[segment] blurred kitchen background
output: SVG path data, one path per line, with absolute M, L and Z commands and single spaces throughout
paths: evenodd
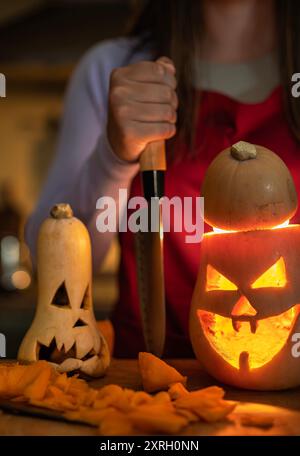
M 1 0 L 0 9 L 0 72 L 6 76 L 6 98 L 0 98 L 0 278 L 0 332 L 6 336 L 8 357 L 15 357 L 18 346 L 33 317 L 36 301 L 36 283 L 31 267 L 29 254 L 23 238 L 23 228 L 27 216 L 34 208 L 49 167 L 54 157 L 56 138 L 61 119 L 63 97 L 67 82 L 77 62 L 86 50 L 99 41 L 121 35 L 125 32 L 132 14 L 132 10 L 135 0 Z M 94 282 L 94 302 L 96 317 L 100 319 L 108 316 L 117 297 L 116 274 L 118 263 L 118 245 L 115 241 L 100 271 L 97 272 Z

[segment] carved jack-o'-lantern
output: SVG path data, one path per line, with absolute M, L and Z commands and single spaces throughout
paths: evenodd
M 59 204 L 52 209 L 50 218 L 46 219 L 41 226 L 38 239 L 37 262 L 38 284 L 38 301 L 35 318 L 23 340 L 18 353 L 18 359 L 23 362 L 33 362 L 41 359 L 45 359 L 56 364 L 59 372 L 70 372 L 77 371 L 90 376 L 97 377 L 102 375 L 108 367 L 110 360 L 109 352 L 105 341 L 97 328 L 93 311 L 91 291 L 91 248 L 89 235 L 84 225 L 73 216 L 70 206 L 63 204 Z
M 288 225 L 288 219 L 296 212 L 297 200 L 292 179 L 284 163 L 272 152 L 264 148 L 240 142 L 221 153 L 209 167 L 203 186 L 206 222 L 215 224 L 214 231 L 205 234 L 201 246 L 201 262 L 196 286 L 193 297 L 190 318 L 190 334 L 196 356 L 211 374 L 223 382 L 245 388 L 260 389 L 282 389 L 300 385 L 300 361 L 292 355 L 293 334 L 300 331 L 300 285 L 299 281 L 300 261 L 300 225 Z M 217 191 L 221 205 L 219 211 Z

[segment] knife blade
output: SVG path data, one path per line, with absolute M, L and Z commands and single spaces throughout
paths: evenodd
M 135 245 L 137 268 L 138 288 L 143 327 L 144 338 L 147 350 L 157 356 L 162 356 L 165 342 L 166 321 L 165 298 L 163 254 L 163 236 L 162 213 L 160 201 L 164 194 L 164 176 L 166 168 L 165 145 L 164 141 L 157 141 L 148 144 L 140 158 L 140 166 L 143 194 L 148 204 L 148 231 L 138 231 L 135 235 Z M 157 209 L 155 224 L 153 219 L 154 215 L 151 209 L 151 199 Z

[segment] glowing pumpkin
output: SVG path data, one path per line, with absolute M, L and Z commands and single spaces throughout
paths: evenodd
M 243 231 L 225 231 L 221 229 L 205 234 L 201 246 L 201 263 L 192 302 L 190 318 L 190 334 L 195 354 L 211 375 L 226 383 L 245 388 L 258 389 L 283 389 L 295 386 L 300 384 L 300 361 L 292 356 L 292 337 L 295 332 L 300 332 L 300 287 L 298 278 L 300 269 L 300 226 L 286 224 L 268 229 L 254 229 L 252 218 L 250 229 Z M 243 185 L 247 187 L 249 181 L 252 185 L 256 178 L 255 172 L 262 176 L 260 168 L 256 166 L 254 174 L 243 169 L 244 178 Z M 289 216 L 290 208 L 282 207 L 278 218 L 279 222 L 285 209 Z M 239 164 L 247 168 L 247 163 L 244 158 L 240 163 L 232 164 L 238 169 Z M 222 153 L 227 159 L 232 150 L 228 149 Z M 268 188 L 267 177 L 273 172 L 268 172 L 264 184 Z M 214 175 L 215 183 L 218 188 L 218 175 Z M 231 155 L 231 160 L 239 161 L 236 155 Z M 278 196 L 277 188 L 272 191 Z M 256 209 L 250 208 L 251 215 Z M 256 160 L 252 155 L 248 160 Z M 296 211 L 293 205 L 292 212 Z M 271 217 L 267 217 L 269 223 Z
M 38 301 L 35 318 L 24 338 L 18 351 L 18 359 L 23 362 L 34 362 L 42 359 L 56 363 L 58 372 L 78 372 L 93 377 L 100 377 L 109 366 L 110 358 L 109 350 L 105 340 L 98 330 L 93 311 L 91 288 L 91 248 L 89 234 L 83 223 L 73 216 L 70 206 L 65 204 L 58 204 L 51 210 L 51 217 L 47 218 L 41 226 L 38 239 L 37 267 L 38 279 Z

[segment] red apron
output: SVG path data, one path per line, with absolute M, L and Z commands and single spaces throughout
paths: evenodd
M 196 154 L 192 158 L 185 154 L 184 159 L 169 165 L 165 179 L 165 195 L 170 198 L 174 196 L 187 196 L 196 197 L 200 195 L 200 189 L 206 169 L 215 156 L 225 148 L 240 140 L 262 145 L 277 153 L 285 162 L 293 176 L 298 194 L 300 194 L 300 146 L 291 134 L 283 112 L 282 89 L 278 87 L 264 102 L 255 104 L 243 104 L 219 93 L 203 92 L 197 125 L 196 140 Z M 188 334 L 188 321 L 190 304 L 198 270 L 200 251 L 199 244 L 189 244 L 185 242 L 186 233 L 179 233 L 171 231 L 164 236 L 164 249 L 167 329 L 166 346 L 164 356 L 169 357 L 191 357 L 193 354 Z M 112 318 L 115 330 L 115 357 L 136 357 L 139 351 L 145 350 L 142 331 L 138 296 L 133 233 L 120 233 L 121 253 L 121 260 L 119 274 L 119 288 L 120 296 Z M 137 175 L 133 181 L 130 196 L 141 195 L 140 175 Z M 299 210 L 293 220 L 299 222 Z M 187 152 L 185 146 L 181 145 L 183 153 Z

